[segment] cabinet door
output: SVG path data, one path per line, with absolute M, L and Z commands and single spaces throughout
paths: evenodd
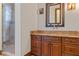
M 32 46 L 32 51 L 31 51 L 33 55 L 40 56 L 41 56 L 41 49 L 33 47 Z
M 75 55 L 73 56 L 77 55 L 75 56 L 79 55 L 79 39 L 77 38 L 69 38 L 65 37 L 67 38 L 63 38 L 62 43 L 62 54 L 64 55 L 68 55 L 66 54 L 71 55 Z
M 64 52 L 63 54 L 65 55 L 69 54 L 69 55 L 73 55 L 76 56 L 74 55 L 79 56 L 79 46 L 66 46 L 63 48 Z M 66 53 L 67 53 L 68 54 L 66 54 Z
M 52 37 L 51 46 L 51 56 L 61 56 L 61 38 L 57 37 Z
M 50 48 L 50 37 L 46 36 L 45 36 L 43 37 L 42 38 L 42 56 L 50 56 L 50 51 L 51 53 Z
M 31 38 L 31 45 L 32 47 L 41 48 L 41 36 L 36 35 L 32 35 Z
M 59 43 L 55 43 L 51 44 L 51 56 L 61 56 L 61 44 Z
M 41 49 L 42 51 L 41 46 L 41 36 L 37 35 L 32 35 L 31 38 L 31 47 L 32 51 L 31 49 L 32 54 L 39 56 L 41 55 Z

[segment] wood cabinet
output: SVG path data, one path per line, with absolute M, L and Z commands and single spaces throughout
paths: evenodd
M 79 38 L 72 38 L 64 37 L 66 38 L 61 38 L 63 39 L 62 42 L 62 47 L 63 51 L 62 49 L 62 55 L 77 55 L 75 56 L 79 55 Z
M 66 56 L 78 56 L 79 54 L 79 38 L 65 37 L 61 37 L 55 36 L 57 37 L 53 36 L 48 36 L 44 35 L 46 36 L 42 35 L 41 36 L 39 35 L 31 35 L 31 44 L 32 54 L 39 56 L 63 56 L 61 55 Z
M 32 43 L 31 41 L 32 50 L 32 54 L 46 56 L 56 56 L 61 55 L 61 38 L 57 37 L 47 36 L 38 36 L 36 35 L 34 36 L 35 35 L 31 36 L 32 40 L 31 39 Z

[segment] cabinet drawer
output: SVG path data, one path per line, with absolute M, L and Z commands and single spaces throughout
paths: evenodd
M 39 56 L 41 55 L 41 49 L 37 48 L 34 48 L 33 46 L 32 50 L 32 54 Z
M 37 40 L 32 40 L 32 41 L 31 43 L 32 47 L 37 47 L 41 48 L 41 41 Z
M 42 36 L 42 40 L 45 41 L 51 41 L 52 37 L 50 36 Z
M 75 45 L 79 45 L 79 39 L 77 38 L 63 38 L 62 41 L 63 44 L 68 44 Z
M 52 37 L 52 43 L 61 43 L 61 38 L 59 37 Z
M 41 36 L 37 35 L 32 35 L 31 38 L 33 40 L 41 40 Z
M 66 53 L 74 54 L 75 55 L 79 55 L 79 46 L 64 46 L 63 48 L 63 52 Z

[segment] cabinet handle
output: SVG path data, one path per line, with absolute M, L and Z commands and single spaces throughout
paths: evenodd
M 72 51 L 71 48 L 70 51 Z

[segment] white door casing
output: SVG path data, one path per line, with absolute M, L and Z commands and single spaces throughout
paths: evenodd
M 2 51 L 2 4 L 0 2 L 0 51 Z

